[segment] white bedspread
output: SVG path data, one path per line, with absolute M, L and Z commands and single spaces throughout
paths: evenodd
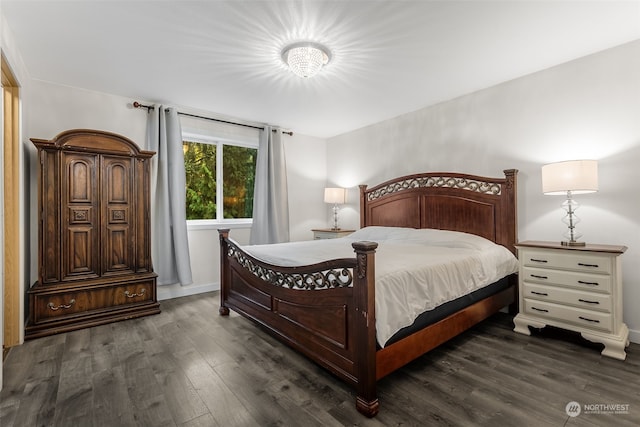
M 266 245 L 244 246 L 244 250 L 256 258 L 271 264 L 283 266 L 301 266 L 338 258 L 354 258 L 354 251 L 350 243 L 357 241 L 373 241 L 379 244 L 376 254 L 375 272 L 376 280 L 376 331 L 378 343 L 383 347 L 387 340 L 404 327 L 411 325 L 420 314 L 496 281 L 501 278 L 518 270 L 516 257 L 507 248 L 480 237 L 466 233 L 429 229 L 415 229 L 392 227 L 366 227 L 344 238 Z

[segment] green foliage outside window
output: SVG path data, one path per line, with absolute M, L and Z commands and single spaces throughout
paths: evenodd
M 183 145 L 186 180 L 186 215 L 187 219 L 216 219 L 216 145 L 184 141 Z
M 222 186 L 217 185 L 216 157 L 219 153 L 218 145 L 212 144 L 184 141 L 183 145 L 186 179 L 186 213 L 187 219 L 217 219 L 216 191 L 223 189 L 223 208 L 221 218 L 252 218 L 253 198 L 257 149 L 228 145 L 224 145 L 222 149 L 222 157 L 223 169 Z
M 253 199 L 255 176 L 255 170 L 257 153 L 257 149 L 229 145 L 225 145 L 223 151 L 223 185 L 224 205 L 223 210 L 224 218 L 251 218 L 253 211 Z

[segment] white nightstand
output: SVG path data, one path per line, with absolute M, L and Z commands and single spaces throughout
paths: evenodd
M 354 232 L 356 230 L 336 229 L 338 230 L 332 229 L 314 229 L 310 230 L 314 233 L 314 240 L 321 239 L 330 239 L 342 237 L 346 236 Z
M 586 339 L 604 344 L 603 355 L 622 360 L 626 358 L 625 348 L 629 345 L 629 331 L 627 325 L 623 323 L 621 256 L 626 250 L 626 246 L 606 245 L 566 246 L 553 242 L 525 241 L 517 244 L 519 260 L 519 313 L 514 319 L 515 331 L 530 336 L 529 326 L 540 328 L 550 325 L 578 332 Z

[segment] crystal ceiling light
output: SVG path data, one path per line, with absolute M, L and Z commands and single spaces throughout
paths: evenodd
M 311 42 L 300 42 L 289 45 L 282 50 L 282 59 L 288 66 L 292 72 L 301 77 L 310 78 L 319 72 L 323 66 L 327 64 L 331 58 L 331 53 L 327 48 L 319 44 Z

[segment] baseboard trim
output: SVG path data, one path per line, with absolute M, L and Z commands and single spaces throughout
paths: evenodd
M 209 283 L 205 284 L 198 284 L 183 286 L 179 284 L 165 285 L 157 285 L 157 297 L 159 301 L 198 294 L 208 292 L 216 291 L 220 289 L 219 283 Z
M 640 331 L 638 330 L 630 329 L 629 332 L 629 341 L 635 343 L 640 344 Z

